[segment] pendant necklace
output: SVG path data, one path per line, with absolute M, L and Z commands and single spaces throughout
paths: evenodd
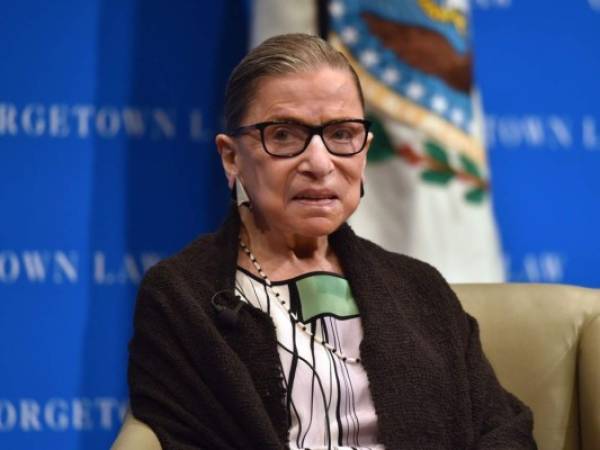
M 296 314 L 291 311 L 286 301 L 282 298 L 280 294 L 273 286 L 272 282 L 265 273 L 254 255 L 240 237 L 239 239 L 240 247 L 248 257 L 253 265 L 256 269 L 266 285 L 281 306 L 288 314 L 291 318 L 295 326 L 319 344 L 324 347 L 330 352 L 344 362 L 359 364 L 361 362 L 360 358 L 353 358 L 342 354 L 334 347 L 311 332 L 306 324 L 302 323 L 298 318 Z

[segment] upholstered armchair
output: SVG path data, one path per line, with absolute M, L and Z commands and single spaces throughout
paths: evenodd
M 453 286 L 467 312 L 476 317 L 479 323 L 483 347 L 502 384 L 531 407 L 534 413 L 534 434 L 540 450 L 600 450 L 600 290 L 595 290 L 559 285 L 493 284 L 465 284 Z M 149 427 L 128 415 L 112 450 L 160 450 L 159 441 Z
M 534 413 L 534 434 L 540 450 L 600 450 L 600 291 L 560 285 L 488 284 L 453 285 L 465 309 L 479 321 L 483 348 L 503 386 L 529 405 Z

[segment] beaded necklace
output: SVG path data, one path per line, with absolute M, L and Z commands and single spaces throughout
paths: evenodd
M 240 237 L 239 239 L 240 247 L 248 257 L 256 269 L 268 288 L 281 306 L 288 314 L 292 319 L 295 326 L 319 344 L 328 350 L 342 361 L 357 364 L 361 363 L 360 358 L 354 358 L 343 355 L 337 349 L 314 334 L 308 329 L 307 325 L 303 323 L 298 319 L 297 315 L 290 310 L 285 300 L 281 298 L 280 293 L 274 289 L 273 284 L 265 273 L 254 255 Z

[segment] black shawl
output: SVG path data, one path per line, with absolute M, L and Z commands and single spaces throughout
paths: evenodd
M 288 421 L 274 326 L 269 316 L 248 305 L 241 306 L 234 326 L 222 319 L 211 300 L 216 292 L 232 293 L 234 288 L 240 220 L 234 207 L 228 219 L 217 233 L 200 237 L 175 256 L 161 262 L 148 271 L 139 290 L 136 306 L 128 373 L 131 409 L 135 417 L 149 425 L 157 435 L 164 450 L 211 449 L 281 449 L 287 447 Z M 436 270 L 423 262 L 387 251 L 355 235 L 348 225 L 344 225 L 330 236 L 330 243 L 339 259 L 360 311 L 364 332 L 360 355 L 367 374 L 378 421 L 378 440 L 389 450 L 533 449 L 532 416 L 528 408 L 501 387 L 481 349 L 476 321 L 463 311 L 454 293 Z M 234 309 L 240 304 L 232 295 L 219 295 L 219 307 Z

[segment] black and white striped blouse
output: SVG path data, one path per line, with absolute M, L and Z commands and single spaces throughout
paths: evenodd
M 276 325 L 279 355 L 281 360 L 287 392 L 287 409 L 290 426 L 289 443 L 291 449 L 367 449 L 382 450 L 383 446 L 376 443 L 377 421 L 369 389 L 366 372 L 360 363 L 343 361 L 294 324 L 294 320 L 262 280 L 239 267 L 236 277 L 236 290 L 243 300 L 269 314 Z M 333 346 L 338 353 L 355 358 L 359 357 L 359 347 L 363 333 L 359 313 L 346 279 L 339 275 L 326 272 L 312 272 L 296 278 L 272 283 L 274 288 L 302 323 L 306 324 L 312 333 Z

